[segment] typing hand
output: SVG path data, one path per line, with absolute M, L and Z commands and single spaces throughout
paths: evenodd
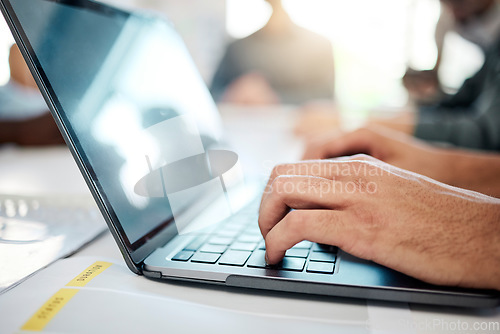
M 500 289 L 500 201 L 481 194 L 445 185 L 428 178 L 392 166 L 370 157 L 361 155 L 353 157 L 322 161 L 310 161 L 294 164 L 280 165 L 274 168 L 261 203 L 259 225 L 266 244 L 267 263 L 276 264 L 283 258 L 286 250 L 303 240 L 338 246 L 345 251 L 359 257 L 370 260 L 430 283 L 457 286 Z
M 379 126 L 372 126 L 368 128 L 362 128 L 352 132 L 346 133 L 333 133 L 310 140 L 306 143 L 305 152 L 303 156 L 303 160 L 325 159 L 351 155 L 356 154 L 366 154 L 376 158 L 392 165 L 419 173 L 440 181 L 448 183 L 448 175 L 452 166 L 448 166 L 449 161 L 446 160 L 442 149 L 438 149 L 422 141 L 415 138 L 394 130 Z

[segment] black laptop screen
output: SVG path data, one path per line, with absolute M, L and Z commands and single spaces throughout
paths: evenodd
M 182 177 L 189 178 L 193 185 L 201 183 L 193 178 L 199 177 L 200 165 L 207 165 L 205 152 L 220 140 L 221 128 L 216 109 L 210 95 L 192 62 L 181 40 L 168 23 L 156 18 L 134 15 L 87 2 L 83 5 L 76 1 L 11 0 L 11 4 L 26 38 L 29 42 L 28 48 L 53 104 L 70 140 L 78 153 L 108 211 L 115 219 L 129 249 L 134 250 L 160 230 L 174 221 L 173 217 L 199 195 L 199 191 L 191 191 L 179 197 L 175 195 L 189 188 L 189 184 L 178 182 Z

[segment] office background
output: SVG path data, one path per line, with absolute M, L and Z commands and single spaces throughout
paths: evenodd
M 334 0 L 283 0 L 284 5 L 293 20 L 299 25 L 327 37 L 332 43 L 334 49 L 337 102 L 345 109 L 359 112 L 375 108 L 402 107 L 407 101 L 407 94 L 401 82 L 407 66 L 420 70 L 431 69 L 434 65 L 437 53 L 434 41 L 434 30 L 440 14 L 439 0 L 354 0 L 350 1 Z M 224 51 L 225 45 L 232 40 L 247 36 L 264 26 L 271 13 L 270 6 L 263 0 L 150 0 L 105 0 L 105 2 L 128 8 L 159 11 L 170 18 L 183 37 L 205 81 L 209 83 Z M 481 66 L 484 57 L 479 48 L 463 39 L 453 32 L 446 36 L 443 62 L 440 71 L 441 82 L 451 90 L 458 88 L 463 81 Z M 13 40 L 2 18 L 0 26 L 0 85 L 5 84 L 9 77 L 8 50 Z

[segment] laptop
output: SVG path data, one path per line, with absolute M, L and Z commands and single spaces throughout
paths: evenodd
M 88 0 L 0 0 L 3 14 L 61 131 L 128 266 L 133 272 L 155 280 L 180 280 L 238 287 L 316 295 L 473 307 L 495 307 L 500 301 L 498 292 L 433 286 L 378 265 L 352 256 L 335 247 L 303 241 L 289 250 L 281 264 L 269 268 L 264 261 L 265 245 L 258 227 L 259 188 L 244 180 L 238 156 L 226 143 L 217 108 L 194 65 L 182 40 L 168 21 L 152 14 L 133 13 Z

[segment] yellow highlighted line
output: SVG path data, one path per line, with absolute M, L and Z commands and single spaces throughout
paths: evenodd
M 44 328 L 51 320 L 79 290 L 77 289 L 71 289 L 63 288 L 54 294 L 21 328 L 21 330 L 32 331 L 42 331 Z M 68 287 L 83 287 L 94 278 L 112 265 L 112 263 L 100 261 L 98 261 L 86 269 L 67 284 Z
M 63 307 L 79 290 L 75 289 L 61 289 L 50 298 L 29 320 L 23 325 L 22 330 L 35 331 L 42 331 L 43 329 L 51 320 Z
M 100 261 L 98 261 L 86 269 L 76 277 L 65 286 L 76 287 L 83 287 L 94 278 L 97 276 L 110 266 L 112 265 L 112 263 Z

